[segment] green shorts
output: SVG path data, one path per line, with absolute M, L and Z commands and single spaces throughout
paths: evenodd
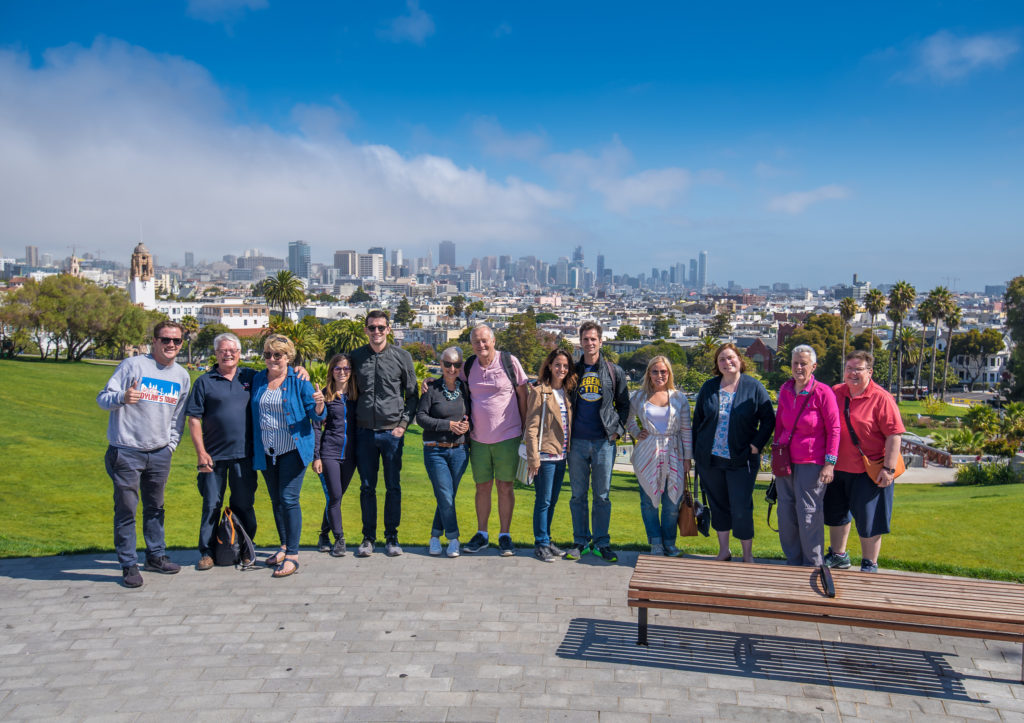
M 510 482 L 514 481 L 519 461 L 518 449 L 521 442 L 521 436 L 497 443 L 487 444 L 474 441 L 470 443 L 470 457 L 474 482 L 480 484 L 496 480 Z

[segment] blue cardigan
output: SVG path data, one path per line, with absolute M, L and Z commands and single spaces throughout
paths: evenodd
M 316 414 L 313 398 L 314 388 L 310 382 L 299 380 L 293 369 L 289 366 L 286 379 L 281 387 L 285 415 L 290 433 L 304 465 L 309 465 L 314 457 L 314 435 L 312 421 L 319 423 L 326 417 L 326 407 L 320 415 Z M 259 418 L 259 404 L 268 387 L 268 376 L 265 369 L 256 375 L 252 383 L 250 410 L 253 424 L 253 437 L 254 469 L 259 470 L 266 470 L 266 463 Z
M 746 466 L 751 456 L 750 448 L 751 443 L 762 451 L 772 435 L 775 424 L 775 414 L 770 397 L 761 382 L 744 373 L 740 378 L 734 397 L 729 419 L 728 440 L 732 467 Z M 716 376 L 704 383 L 697 396 L 692 423 L 694 454 L 696 461 L 705 466 L 710 466 L 719 408 L 719 392 L 722 377 Z

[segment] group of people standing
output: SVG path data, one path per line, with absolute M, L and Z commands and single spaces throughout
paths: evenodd
M 745 360 L 733 344 L 723 344 L 715 352 L 715 375 L 699 390 L 692 415 L 687 395 L 675 387 L 670 360 L 661 355 L 649 360 L 641 387 L 630 396 L 624 371 L 601 354 L 602 328 L 593 321 L 580 326 L 580 359 L 557 347 L 543 360 L 536 382 L 530 381 L 516 356 L 496 349 L 493 329 L 480 324 L 469 334 L 474 354 L 465 359 L 456 345 L 441 352 L 441 377 L 424 383 L 421 395 L 410 353 L 388 342 L 390 326 L 386 311 L 374 310 L 366 318 L 367 345 L 329 359 L 326 386 L 315 389 L 303 367 L 292 367 L 296 348 L 286 337 L 271 333 L 264 342 L 265 371 L 239 366 L 241 346 L 236 335 L 225 332 L 214 339 L 216 363 L 191 386 L 188 373 L 174 362 L 184 335 L 181 325 L 167 320 L 156 325 L 151 353 L 123 360 L 96 401 L 110 413 L 106 467 L 114 486 L 114 542 L 126 587 L 142 586 L 136 549 L 135 513 L 141 498 L 147 570 L 171 575 L 181 568 L 165 555 L 163 495 L 173 453 L 187 421 L 197 454 L 197 483 L 203 502 L 199 531 L 199 570 L 212 569 L 214 536 L 224 499 L 250 538 L 257 532 L 254 504 L 258 472 L 263 473 L 281 546 L 266 561 L 277 578 L 297 573 L 302 518 L 299 500 L 306 469 L 311 466 L 321 479 L 325 497 L 318 549 L 339 557 L 347 553 L 340 503 L 356 471 L 360 474 L 361 541 L 356 556 L 374 554 L 378 526 L 377 480 L 382 465 L 385 489 L 383 512 L 384 552 L 400 556 L 401 472 L 405 432 L 413 420 L 422 427 L 424 464 L 436 497 L 429 549 L 430 555 L 476 553 L 491 545 L 488 532 L 493 487 L 497 486 L 500 555 L 515 555 L 510 529 L 515 502 L 514 484 L 521 462 L 534 486 L 534 555 L 538 560 L 577 559 L 591 553 L 609 563 L 618 561 L 610 541 L 610 487 L 617 440 L 628 431 L 635 440 L 632 460 L 639 485 L 641 514 L 653 554 L 675 555 L 678 512 L 694 464 L 707 496 L 722 560 L 730 559 L 729 536 L 739 538 L 744 562 L 752 562 L 754 484 L 763 448 L 774 435 L 791 450 L 792 474 L 778 479 L 780 540 L 788 563 L 850 567 L 846 544 L 852 519 L 861 537 L 864 570 L 876 570 L 881 535 L 887 532 L 892 510 L 892 484 L 902 425 L 893 398 L 871 381 L 872 355 L 857 351 L 846 357 L 845 383 L 831 388 L 814 380 L 814 349 L 802 345 L 793 350 L 793 378 L 782 387 L 777 416 L 765 388 L 745 372 Z M 454 501 L 467 466 L 472 466 L 477 531 L 463 544 Z M 572 544 L 564 551 L 551 540 L 551 524 L 567 470 L 571 489 Z M 883 472 L 871 479 L 861 457 L 883 458 Z M 823 556 L 823 523 L 830 526 L 830 551 Z M 839 405 L 845 408 L 846 426 L 840 424 Z

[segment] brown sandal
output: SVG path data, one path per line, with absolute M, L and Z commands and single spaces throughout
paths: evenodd
M 275 569 L 271 576 L 275 578 L 283 578 L 294 574 L 298 572 L 300 566 L 298 561 L 286 557 Z M 285 572 L 285 565 L 290 562 L 293 566 L 293 568 Z
M 282 563 L 285 558 L 286 552 L 283 550 L 279 550 L 265 560 L 265 565 L 269 567 L 277 567 Z

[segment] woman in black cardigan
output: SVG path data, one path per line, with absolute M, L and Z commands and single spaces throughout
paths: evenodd
M 743 373 L 746 369 L 745 361 L 734 344 L 725 342 L 715 352 L 715 376 L 703 385 L 697 397 L 693 418 L 693 433 L 695 462 L 710 504 L 713 528 L 717 531 L 720 550 L 716 560 L 731 560 L 729 545 L 730 531 L 741 542 L 743 562 L 752 562 L 753 518 L 753 490 L 760 463 L 760 452 L 771 437 L 775 423 L 775 415 L 769 395 L 761 383 L 752 377 Z

